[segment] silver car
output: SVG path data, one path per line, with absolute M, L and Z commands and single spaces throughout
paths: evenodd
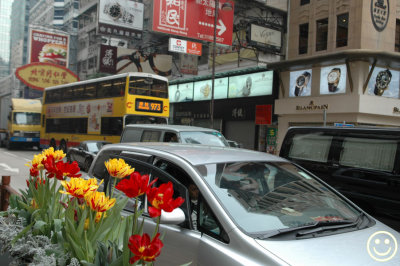
M 265 153 L 235 148 L 169 143 L 125 143 L 107 145 L 99 153 L 89 171 L 89 176 L 104 179 L 106 184 L 109 178 L 103 162 L 111 158 L 122 158 L 142 174 L 149 174 L 151 178 L 158 178 L 157 185 L 170 181 L 174 184 L 175 197 L 180 196 L 185 199 L 184 205 L 170 213 L 162 213 L 160 231 L 165 234 L 163 251 L 156 261 L 156 265 L 179 265 L 191 262 L 191 265 L 380 265 L 400 265 L 400 252 L 396 249 L 400 238 L 399 233 L 371 217 L 328 185 L 302 168 L 284 159 Z M 144 230 L 151 234 L 156 224 L 148 215 L 146 200 L 141 198 L 140 208 L 144 210 L 145 222 Z M 132 211 L 131 202 L 124 211 Z

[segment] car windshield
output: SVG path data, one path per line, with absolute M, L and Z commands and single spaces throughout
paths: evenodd
M 196 131 L 188 131 L 184 132 L 180 132 L 180 136 L 182 141 L 182 143 L 197 144 L 202 144 L 214 146 L 229 146 L 228 142 L 226 140 L 222 134 L 218 132 Z
M 87 148 L 89 152 L 96 153 L 105 145 L 109 143 L 99 142 L 90 142 L 88 143 L 87 144 Z
M 284 162 L 242 162 L 238 163 L 225 163 L 201 165 L 197 167 L 223 207 L 237 225 L 247 234 L 266 234 L 270 231 L 291 228 L 296 228 L 316 224 L 320 222 L 332 222 L 355 221 L 360 213 L 341 198 L 301 169 L 290 163 Z
M 14 118 L 13 120 L 15 124 L 20 125 L 40 125 L 40 118 L 41 114 L 40 113 L 24 112 L 15 112 L 14 114 Z

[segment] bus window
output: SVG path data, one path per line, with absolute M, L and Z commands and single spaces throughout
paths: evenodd
M 101 120 L 101 134 L 104 135 L 121 135 L 122 131 L 122 117 L 102 117 Z
M 78 85 L 80 86 L 75 86 L 73 87 L 75 100 L 79 100 L 84 99 L 84 95 L 85 95 L 84 91 L 85 89 L 83 85 Z
M 153 79 L 153 82 L 149 82 L 148 79 L 142 77 L 138 78 L 131 77 L 129 84 L 129 92 L 130 94 L 139 95 L 144 95 L 157 97 L 164 98 L 168 98 L 168 86 L 167 82 L 160 80 Z
M 84 97 L 84 98 L 89 99 L 97 98 L 96 97 L 96 85 L 94 84 L 88 84 L 85 86 Z

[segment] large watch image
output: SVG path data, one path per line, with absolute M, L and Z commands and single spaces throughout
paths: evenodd
M 304 88 L 306 88 L 308 84 L 309 80 L 311 76 L 311 75 L 309 72 L 305 71 L 298 77 L 297 76 L 295 90 L 294 92 L 295 96 L 301 96 L 303 92 Z
M 381 71 L 377 74 L 375 86 L 374 90 L 374 94 L 380 96 L 381 96 L 388 87 L 392 77 L 392 75 L 389 69 L 385 69 L 387 70 Z
M 327 77 L 328 83 L 328 88 L 329 92 L 336 92 L 338 89 L 338 84 L 340 79 L 341 73 L 341 72 L 340 68 L 333 68 L 329 73 Z
M 117 2 L 113 3 L 110 3 L 105 5 L 104 8 L 104 13 L 109 15 L 113 20 L 117 20 L 122 17 L 122 9 L 121 5 Z

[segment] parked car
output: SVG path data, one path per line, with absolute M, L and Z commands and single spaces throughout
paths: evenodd
M 400 232 L 400 128 L 331 127 L 293 127 L 288 129 L 280 151 L 280 156 L 293 161 L 309 170 L 334 187 L 374 217 L 380 219 Z
M 67 161 L 71 162 L 72 161 L 77 161 L 77 162 L 79 166 L 82 170 L 87 172 L 89 169 L 94 159 L 98 152 L 103 146 L 107 144 L 111 144 L 111 142 L 104 141 L 100 141 L 90 140 L 89 141 L 85 141 L 81 142 L 78 146 L 69 148 L 69 149 L 66 155 Z
M 223 135 L 219 131 L 212 129 L 200 127 L 180 125 L 158 124 L 129 124 L 131 125 L 126 125 L 121 135 L 120 143 L 131 142 L 175 142 L 195 144 L 202 144 L 216 146 L 224 146 L 229 147 L 229 144 Z
M 89 177 L 103 179 L 106 187 L 112 186 L 104 162 L 113 158 L 121 158 L 142 175 L 149 174 L 151 180 L 158 177 L 156 185 L 172 181 L 174 188 L 174 198 L 180 196 L 186 199 L 182 206 L 171 213 L 162 213 L 160 229 L 164 244 L 161 255 L 157 259 L 158 265 L 181 265 L 190 262 L 194 265 L 382 265 L 374 258 L 381 256 L 387 259 L 387 265 L 397 265 L 400 260 L 400 253 L 395 254 L 394 242 L 400 239 L 399 233 L 371 217 L 353 203 L 306 170 L 282 158 L 270 154 L 243 149 L 173 143 L 125 143 L 107 145 L 99 153 L 89 171 Z M 147 210 L 148 205 L 144 195 L 138 203 L 144 217 L 144 231 L 152 235 L 156 224 L 150 217 Z M 377 232 L 387 232 L 393 239 L 386 241 L 390 249 L 382 249 L 375 240 Z M 134 202 L 129 202 L 124 211 L 129 212 L 133 211 Z M 193 184 L 198 189 L 198 193 L 192 193 Z M 124 196 L 119 191 L 115 190 L 114 195 Z

